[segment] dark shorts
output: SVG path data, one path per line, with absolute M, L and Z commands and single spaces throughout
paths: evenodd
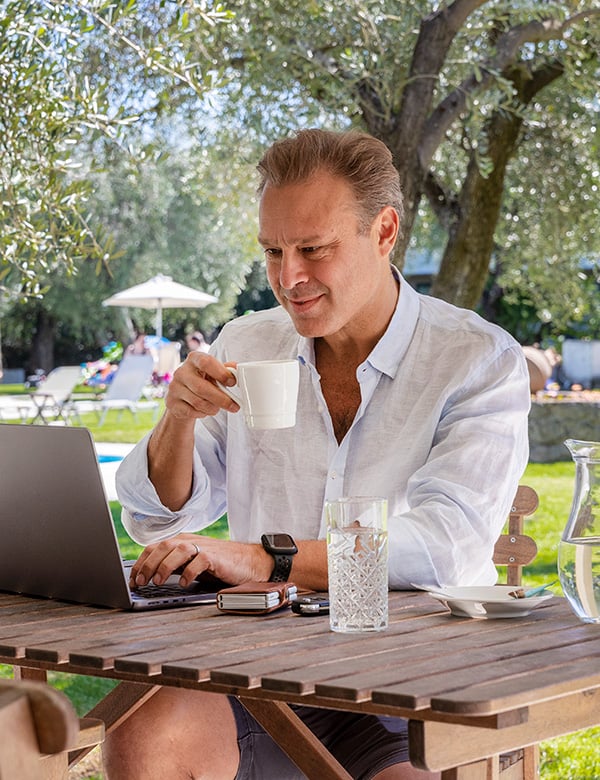
M 386 767 L 408 761 L 407 721 L 399 718 L 383 717 L 292 705 L 295 712 L 352 776 L 356 780 L 369 780 Z M 303 774 L 235 697 L 228 697 L 236 720 L 240 758 L 239 769 L 235 780 L 307 780 Z

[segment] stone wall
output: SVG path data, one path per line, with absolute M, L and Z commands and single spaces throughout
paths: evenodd
M 571 460 L 571 456 L 563 441 L 570 438 L 591 441 L 600 441 L 600 402 L 542 401 L 533 400 L 529 418 L 530 462 L 542 463 Z

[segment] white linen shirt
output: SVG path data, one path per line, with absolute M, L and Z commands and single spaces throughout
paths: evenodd
M 389 503 L 389 585 L 395 589 L 410 588 L 412 583 L 442 585 L 492 584 L 497 579 L 491 556 L 528 458 L 527 417 L 529 406 L 529 379 L 522 350 L 509 334 L 473 313 L 416 292 L 394 270 L 401 284 L 397 307 L 386 332 L 357 371 L 362 400 L 350 430 L 338 445 L 315 367 L 313 341 L 300 336 L 282 307 L 247 314 L 227 324 L 210 350 L 223 362 L 299 357 L 300 381 L 296 427 L 280 430 L 249 430 L 241 413 L 222 413 L 196 421 L 193 490 L 188 503 L 175 513 L 162 505 L 147 475 L 147 434 L 122 463 L 117 474 L 117 492 L 123 507 L 123 523 L 131 538 L 144 545 L 186 531 L 201 531 L 227 511 L 230 539 L 258 543 L 263 532 L 287 532 L 297 539 L 325 539 L 324 501 L 342 496 L 385 496 Z

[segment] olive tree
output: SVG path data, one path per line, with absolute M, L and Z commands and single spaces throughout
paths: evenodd
M 115 3 L 104 0 L 13 0 L 3 5 L 0 27 L 0 311 L 4 321 L 4 341 L 16 342 L 20 334 L 32 333 L 34 362 L 51 368 L 55 331 L 59 324 L 67 325 L 79 306 L 82 323 L 89 291 L 72 297 L 68 292 L 89 283 L 101 294 L 102 277 L 82 273 L 83 263 L 91 263 L 99 274 L 110 274 L 109 262 L 123 253 L 106 227 L 94 196 L 100 169 L 109 167 L 119 154 L 137 162 L 162 153 L 152 142 L 154 124 L 162 119 L 179 94 L 189 101 L 199 100 L 207 88 L 215 86 L 219 70 L 185 58 L 190 38 L 197 48 L 205 29 L 227 20 L 227 14 L 200 0 L 159 1 Z M 13 303 L 30 301 L 19 313 Z M 70 278 L 80 270 L 80 281 Z
M 319 121 L 338 127 L 359 126 L 384 141 L 391 151 L 400 176 L 407 206 L 395 261 L 401 269 L 421 211 L 426 205 L 444 234 L 441 263 L 432 293 L 461 305 L 473 308 L 480 301 L 493 255 L 501 248 L 502 232 L 497 229 L 505 209 L 514 207 L 515 188 L 509 185 L 510 170 L 518 168 L 527 181 L 522 198 L 536 199 L 532 186 L 542 191 L 548 171 L 535 151 L 536 135 L 547 138 L 553 127 L 553 155 L 572 157 L 569 126 L 575 113 L 588 128 L 597 127 L 598 46 L 600 42 L 600 9 L 592 1 L 572 0 L 556 3 L 537 0 L 455 0 L 448 2 L 381 0 L 259 0 L 232 0 L 226 7 L 235 14 L 231 24 L 216 31 L 215 60 L 226 61 L 231 79 L 226 85 L 233 112 L 263 140 L 290 129 Z M 579 219 L 581 207 L 590 209 L 598 222 L 598 147 L 579 146 L 578 171 L 589 166 L 589 202 L 555 202 L 555 209 L 569 210 L 572 222 Z M 590 222 L 585 238 L 576 249 L 598 252 L 600 241 Z M 530 249 L 544 262 L 549 245 L 541 241 Z M 570 101 L 556 101 L 557 89 L 573 97 Z M 532 226 L 528 240 L 537 241 Z
M 4 5 L 0 25 L 0 292 L 16 291 L 20 296 L 37 295 L 44 291 L 39 277 L 61 268 L 71 273 L 83 258 L 106 264 L 114 248 L 88 207 L 90 183 L 79 154 L 84 146 L 91 153 L 102 138 L 125 148 L 130 141 L 130 127 L 150 122 L 165 109 L 178 91 L 196 98 L 215 84 L 216 72 L 199 61 L 186 61 L 187 41 L 192 36 L 197 45 L 203 29 L 226 20 L 228 14 L 208 7 L 212 4 L 191 0 L 113 3 L 105 0 L 14 0 Z

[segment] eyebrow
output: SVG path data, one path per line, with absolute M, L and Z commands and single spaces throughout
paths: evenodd
M 302 245 L 309 246 L 317 244 L 329 243 L 333 239 L 327 239 L 320 235 L 314 235 L 316 236 L 299 237 L 294 239 L 290 242 L 285 242 L 294 245 Z M 258 243 L 264 246 L 277 246 L 279 242 L 259 235 L 257 238 Z

